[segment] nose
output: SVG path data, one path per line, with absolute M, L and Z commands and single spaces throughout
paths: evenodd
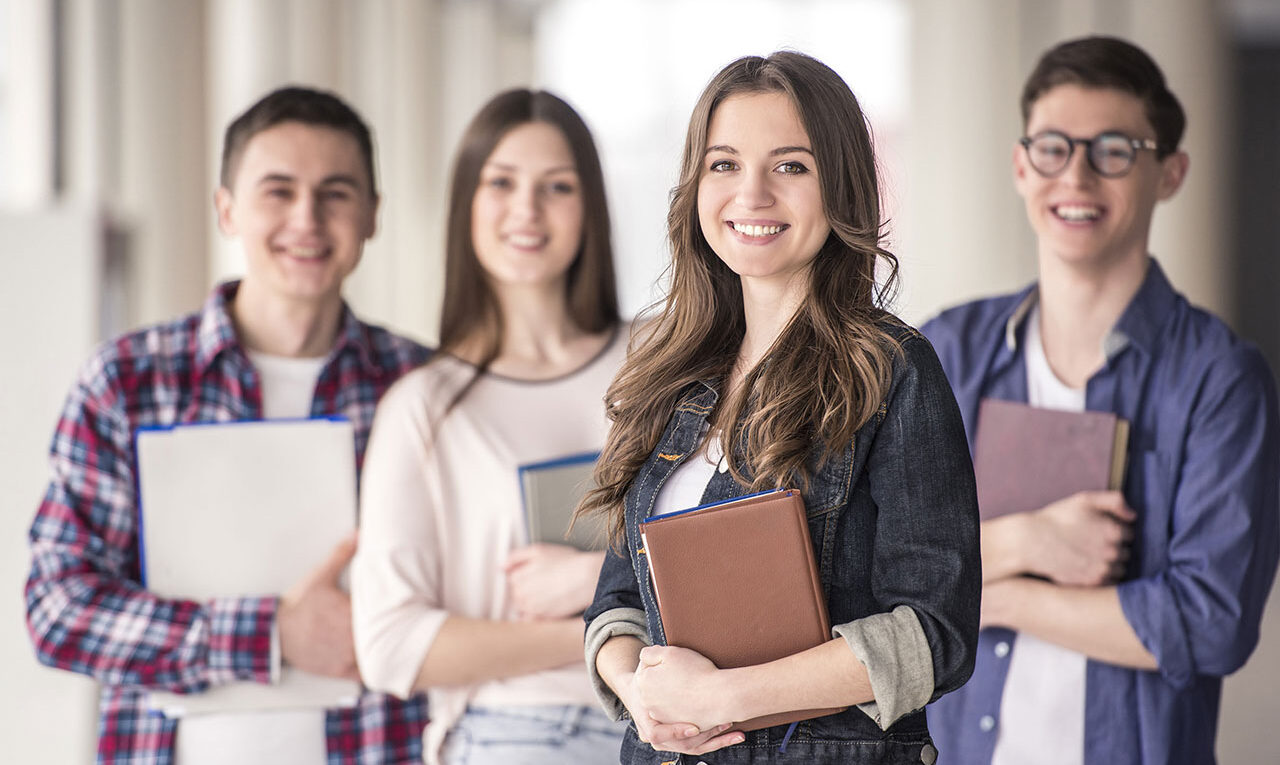
M 744 172 L 739 175 L 739 182 L 736 190 L 735 201 L 738 205 L 746 209 L 753 209 L 767 207 L 773 204 L 774 198 L 770 188 L 766 172 Z
M 511 210 L 519 219 L 524 220 L 536 221 L 541 217 L 543 202 L 543 189 L 536 183 L 523 183 L 516 186 L 511 197 Z
M 296 195 L 289 212 L 289 219 L 291 226 L 298 230 L 310 232 L 318 229 L 323 218 L 321 201 L 318 195 L 308 191 L 304 191 Z
M 1082 143 L 1075 145 L 1066 167 L 1058 178 L 1075 187 L 1087 187 L 1097 182 L 1098 177 L 1088 160 L 1089 146 Z

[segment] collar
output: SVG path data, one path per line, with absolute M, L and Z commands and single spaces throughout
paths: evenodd
M 1108 362 L 1132 343 L 1149 354 L 1157 343 L 1160 331 L 1176 301 L 1176 293 L 1154 257 L 1149 257 L 1147 272 L 1138 290 L 1117 321 L 1102 339 L 1102 349 Z M 1032 284 L 1015 300 L 1013 309 L 1005 322 L 1005 349 L 1010 355 L 1018 352 L 1022 337 L 1022 328 L 1031 311 L 1038 303 L 1038 285 Z
M 197 333 L 195 359 L 198 370 L 205 371 L 224 351 L 244 354 L 230 314 L 230 307 L 240 285 L 240 280 L 233 280 L 216 285 L 202 307 Z M 326 358 L 325 367 L 343 353 L 349 350 L 355 354 L 366 371 L 376 377 L 381 371 L 375 361 L 374 344 L 368 328 L 358 320 L 344 300 L 340 327 L 334 346 Z

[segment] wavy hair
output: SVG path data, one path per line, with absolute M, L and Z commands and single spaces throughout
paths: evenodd
M 583 206 L 581 246 L 566 275 L 566 299 L 571 320 L 584 332 L 601 333 L 619 322 L 609 216 L 602 170 L 594 140 L 584 121 L 569 104 L 549 92 L 515 88 L 498 94 L 482 107 L 465 131 L 453 166 L 446 231 L 445 286 L 440 332 L 440 351 L 455 351 L 464 344 L 477 343 L 479 357 L 475 375 L 457 392 L 447 409 L 455 407 L 500 353 L 505 321 L 496 294 L 476 254 L 472 238 L 472 207 L 482 168 L 500 141 L 514 128 L 538 121 L 558 128 L 569 145 L 576 166 Z
M 741 281 L 712 250 L 702 232 L 696 204 L 710 121 L 719 103 L 742 94 L 783 93 L 792 101 L 811 143 L 830 234 L 811 263 L 805 300 L 766 354 L 735 393 L 719 402 L 714 416 L 734 479 L 756 491 L 787 485 L 805 490 L 813 465 L 808 462 L 816 441 L 827 455 L 849 446 L 857 430 L 874 414 L 887 392 L 896 344 L 886 332 L 884 304 L 897 282 L 897 259 L 881 246 L 882 226 L 876 167 L 869 129 L 856 98 L 839 75 L 812 56 L 782 50 L 767 57 L 743 57 L 729 64 L 710 81 L 693 110 L 686 138 L 679 181 L 672 192 L 667 228 L 671 254 L 669 294 L 649 309 L 654 319 L 635 337 L 628 359 L 611 385 L 606 399 L 613 426 L 594 474 L 596 487 L 584 500 L 577 513 L 607 513 L 614 545 L 623 539 L 623 498 L 658 441 L 682 393 L 698 380 L 726 379 L 736 359 L 746 328 Z M 877 262 L 886 265 L 884 285 L 876 284 Z

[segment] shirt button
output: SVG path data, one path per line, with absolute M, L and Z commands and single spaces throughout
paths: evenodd
M 989 715 L 984 715 L 979 722 L 980 729 L 984 732 L 990 732 L 995 726 L 995 718 Z
M 1010 644 L 1006 641 L 998 642 L 994 648 L 995 657 L 1004 658 L 1010 653 Z

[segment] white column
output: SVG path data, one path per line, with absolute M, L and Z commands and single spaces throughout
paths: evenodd
M 460 67 L 444 67 L 441 49 L 444 40 L 442 3 L 437 0 L 390 0 L 361 14 L 356 27 L 348 78 L 351 92 L 374 131 L 382 196 L 378 235 L 367 245 L 363 262 L 348 284 L 346 296 L 358 314 L 424 341 L 434 342 L 438 335 L 438 318 L 443 291 L 444 233 L 447 175 L 452 150 L 440 142 L 445 110 L 440 106 L 446 78 L 459 72 Z
M 1022 74 L 1019 67 L 1019 1 L 1007 0 L 973 3 L 949 0 L 917 0 L 911 3 L 911 99 L 906 139 L 908 163 L 900 222 L 903 286 L 898 308 L 908 320 L 918 322 L 944 307 L 980 296 L 1011 290 L 1034 277 L 1036 267 L 1034 246 L 1020 201 L 1011 185 L 1011 154 L 1021 130 L 1017 104 Z
M 203 156 L 205 131 L 204 90 L 204 20 L 202 7 L 196 3 L 174 3 L 163 0 L 132 0 L 119 5 L 120 89 L 117 102 L 121 115 L 119 145 L 121 211 L 132 224 L 130 234 L 131 268 L 136 304 L 130 323 L 149 323 L 199 308 L 207 288 L 204 233 L 209 211 L 209 185 Z
M 208 281 L 213 282 L 244 274 L 244 261 L 239 247 L 221 235 L 212 210 L 213 190 L 219 181 L 220 157 L 225 129 L 234 118 L 271 88 L 286 83 L 290 68 L 290 4 L 286 2 L 263 2 L 259 0 L 207 0 L 207 117 L 203 131 L 204 141 L 202 152 L 209 179 L 205 189 L 205 232 L 209 250 Z
M 121 115 L 115 105 L 115 97 L 121 87 L 118 43 L 119 3 L 115 0 L 68 0 L 65 4 L 64 59 L 65 84 L 64 117 L 65 193 L 69 198 L 96 207 L 104 207 L 120 184 L 119 146 Z
M 1231 115 L 1233 101 L 1229 34 L 1220 4 L 1209 0 L 1131 0 L 1132 39 L 1152 55 L 1165 73 L 1171 90 L 1178 96 L 1189 118 L 1183 148 L 1190 156 L 1190 171 L 1182 189 L 1173 199 L 1157 208 L 1150 246 L 1174 283 L 1194 303 L 1202 305 L 1230 322 L 1234 319 L 1233 274 L 1235 263 L 1231 221 L 1233 178 L 1229 141 L 1233 130 Z
M 0 5 L 3 22 L 0 26 L 0 69 L 8 74 L 0 91 L 4 106 L 0 114 L 5 119 L 0 125 L 0 138 L 23 150 L 5 152 L 9 167 L 0 168 L 6 176 L 0 184 L 0 203 L 11 209 L 35 210 L 52 201 L 54 178 L 54 17 L 52 0 L 12 0 L 6 5 Z

